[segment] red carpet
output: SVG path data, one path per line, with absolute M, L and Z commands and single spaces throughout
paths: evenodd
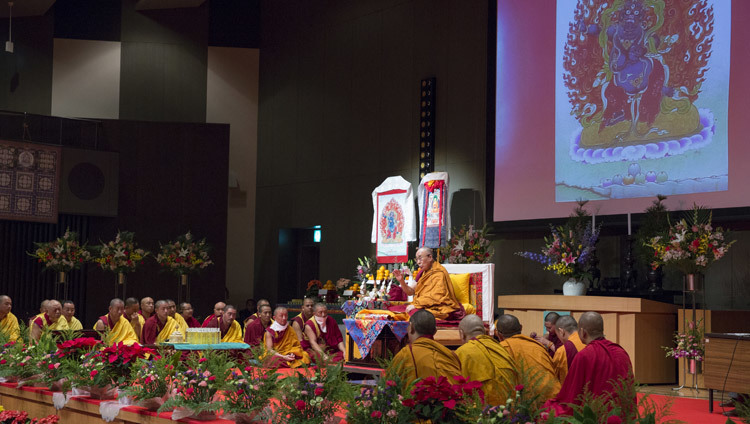
M 667 417 L 666 420 L 679 420 L 686 423 L 694 424 L 725 424 L 728 418 L 721 413 L 725 410 L 729 410 L 732 408 L 723 408 L 719 407 L 720 401 L 714 400 L 714 412 L 709 414 L 708 407 L 708 399 L 700 399 L 676 397 L 672 397 L 650 394 L 649 398 L 653 400 L 657 405 L 663 405 L 671 399 L 673 402 L 671 408 L 671 416 Z M 740 423 L 742 421 L 734 417 L 734 422 Z

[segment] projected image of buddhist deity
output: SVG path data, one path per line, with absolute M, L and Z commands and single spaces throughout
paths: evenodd
M 724 77 L 720 66 L 712 70 L 716 42 L 714 4 L 707 0 L 581 0 L 558 7 L 558 26 L 561 22 L 561 10 L 567 7 L 567 34 L 558 31 L 558 117 L 564 100 L 567 104 L 567 123 L 557 119 L 557 142 L 566 144 L 566 158 L 556 158 L 557 199 L 572 202 L 565 194 L 579 198 L 639 197 L 726 189 L 726 113 L 728 93 L 710 79 L 726 78 L 724 85 L 728 88 L 728 31 L 726 36 L 727 64 Z M 687 174 L 684 170 L 696 153 L 703 150 L 713 158 Z M 721 135 L 722 147 L 709 151 L 705 149 L 717 140 L 717 124 Z M 589 190 L 590 196 L 580 194 L 580 190 Z M 673 159 L 679 156 L 687 156 L 678 161 Z

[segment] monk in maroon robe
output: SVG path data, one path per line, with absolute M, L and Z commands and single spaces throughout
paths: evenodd
M 579 396 L 583 395 L 585 386 L 593 396 L 611 396 L 614 389 L 610 381 L 632 380 L 633 376 L 631 361 L 626 351 L 619 345 L 605 339 L 603 332 L 603 320 L 600 314 L 593 312 L 585 312 L 580 319 L 578 333 L 586 347 L 576 354 L 560 391 L 556 397 L 546 402 L 544 407 L 555 411 L 555 416 L 572 415 L 572 408 L 567 404 L 580 404 Z
M 301 346 L 315 362 L 319 362 L 321 357 L 324 361 L 335 362 L 343 362 L 345 349 L 341 332 L 335 320 L 327 314 L 327 306 L 322 303 L 317 303 L 314 307 L 313 317 L 306 322 L 304 330 L 307 337 L 301 341 Z
M 194 310 L 191 304 L 187 302 L 184 302 L 179 305 L 178 313 L 180 313 L 187 324 L 189 328 L 201 327 L 201 323 L 196 319 L 194 318 L 193 314 Z
M 214 313 L 206 318 L 202 324 L 202 328 L 207 328 L 212 325 L 212 321 L 217 320 L 223 315 L 226 304 L 220 301 L 215 304 Z
M 252 320 L 245 326 L 244 341 L 247 344 L 253 347 L 260 345 L 263 343 L 264 334 L 266 333 L 266 329 L 271 325 L 271 308 L 269 304 L 262 304 L 258 309 L 259 319 Z

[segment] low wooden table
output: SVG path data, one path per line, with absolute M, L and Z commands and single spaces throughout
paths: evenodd
M 713 412 L 713 390 L 729 391 L 746 394 L 750 392 L 750 333 L 706 333 L 705 348 L 704 383 L 709 392 L 709 412 Z

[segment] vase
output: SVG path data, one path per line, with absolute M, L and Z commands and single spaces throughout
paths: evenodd
M 693 375 L 702 373 L 702 361 L 697 361 L 696 359 L 692 358 L 688 360 L 688 372 Z
M 581 296 L 586 294 L 586 287 L 584 283 L 573 278 L 569 278 L 563 285 L 563 295 L 568 296 Z
M 648 289 L 649 293 L 658 293 L 662 292 L 663 274 L 663 270 L 661 266 L 660 266 L 655 269 L 651 268 L 647 274 L 647 280 L 649 283 Z
M 126 276 L 124 273 L 120 272 L 119 272 L 117 276 L 117 280 L 119 285 L 123 285 L 124 284 L 126 280 Z
M 180 282 L 182 286 L 187 286 L 188 282 L 188 278 L 189 278 L 188 274 L 180 274 Z
M 67 276 L 65 271 L 59 271 L 58 273 L 58 277 L 57 282 L 61 284 L 63 284 L 66 282 L 66 278 Z
M 703 281 L 703 274 L 697 273 L 693 274 L 686 274 L 684 277 L 684 283 L 685 291 L 694 291 L 699 290 L 702 285 Z

